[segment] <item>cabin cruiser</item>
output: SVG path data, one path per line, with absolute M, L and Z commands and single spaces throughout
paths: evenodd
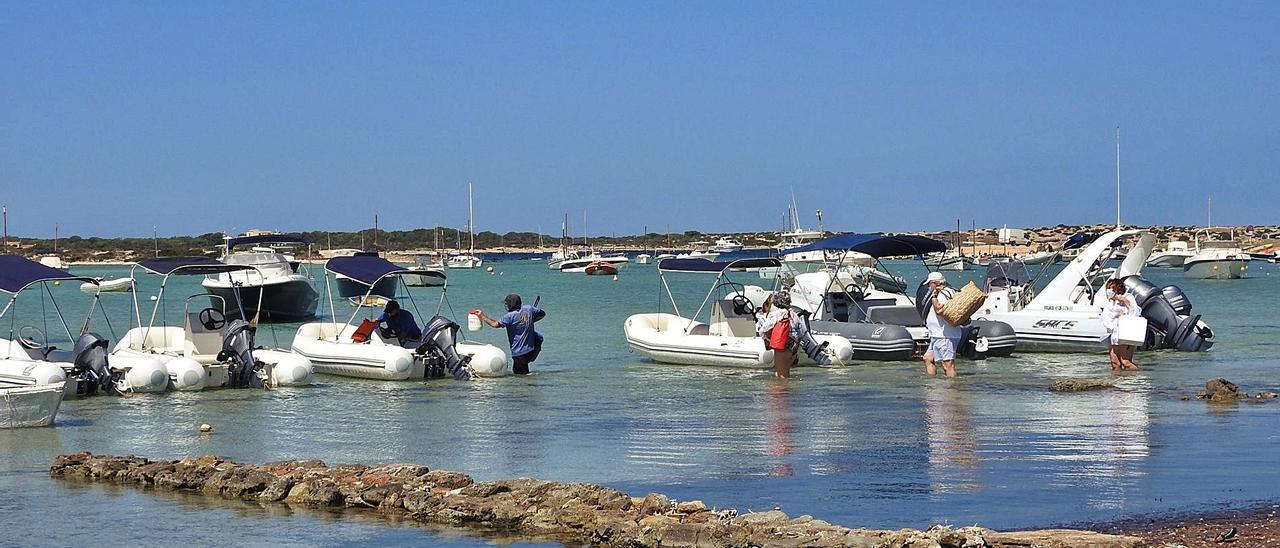
M 586 254 L 577 254 L 576 257 L 562 260 L 558 264 L 558 271 L 569 273 L 585 273 L 591 265 L 598 263 L 606 264 L 613 268 L 615 271 L 624 268 L 630 259 L 622 254 L 602 255 L 593 251 Z
M 1189 249 L 1186 241 L 1170 241 L 1165 249 L 1160 251 L 1155 251 L 1148 259 L 1146 265 L 1152 267 L 1160 267 L 1181 268 L 1187 259 L 1196 253 Z
M 200 283 L 215 299 L 211 299 L 211 306 L 240 303 L 249 306 L 262 306 L 261 310 L 253 308 L 242 310 L 235 308 L 226 311 L 234 318 L 245 319 L 255 317 L 266 323 L 284 323 L 302 321 L 314 317 L 319 296 L 308 276 L 296 272 L 288 256 L 271 247 L 261 247 L 262 244 L 309 244 L 310 238 L 297 234 L 266 234 L 254 236 L 224 237 L 222 262 L 229 265 L 251 267 L 224 271 L 208 276 Z
M 692 249 L 687 252 L 674 254 L 674 258 L 681 259 L 704 259 L 710 261 L 714 261 L 720 255 L 709 247 L 709 242 L 703 241 L 695 241 L 690 243 Z
M 659 363 L 755 368 L 772 367 L 773 351 L 766 348 L 763 338 L 755 333 L 757 307 L 770 293 L 758 286 L 737 284 L 729 279 L 730 272 L 746 272 L 761 268 L 777 268 L 781 265 L 776 258 L 744 259 L 731 262 L 714 262 L 703 259 L 669 259 L 661 261 L 658 266 L 659 274 L 675 314 L 662 312 L 638 314 L 628 317 L 624 324 L 624 332 L 631 349 L 636 353 Z M 839 336 L 811 334 L 805 325 L 796 328 L 802 352 L 798 353 L 801 365 L 844 365 L 852 355 L 852 348 L 848 340 Z M 715 279 L 698 309 L 689 318 L 682 315 L 671 291 L 666 274 L 673 272 L 682 273 L 715 274 Z M 705 309 L 707 313 L 707 323 L 699 321 Z
M 1117 230 L 1095 237 L 1041 289 L 1037 290 L 1037 278 L 1048 273 L 1044 267 L 1036 278 L 1029 277 L 1024 270 L 1010 269 L 1008 263 L 994 263 L 989 267 L 983 289 L 989 293 L 984 305 L 975 313 L 974 318 L 1006 322 L 1017 332 L 1018 352 L 1103 352 L 1107 347 L 1100 342 L 1108 333 L 1102 322 L 1102 312 L 1107 299 L 1101 285 L 1110 279 L 1120 279 L 1133 294 L 1148 323 L 1147 340 L 1142 349 L 1175 349 L 1185 351 L 1205 351 L 1213 346 L 1213 331 L 1196 315 L 1192 315 L 1190 299 L 1176 285 L 1157 288 L 1141 276 L 1141 270 L 1153 249 L 1156 236 L 1144 230 Z M 1126 239 L 1133 242 L 1126 258 L 1114 269 L 1107 266 Z
M 742 250 L 744 246 L 741 242 L 727 236 L 725 237 L 718 238 L 710 250 L 719 253 L 729 253 L 738 252 Z
M 1186 277 L 1196 279 L 1238 279 L 1243 278 L 1248 267 L 1248 262 L 1253 258 L 1242 250 L 1234 239 L 1222 241 L 1209 240 L 1209 232 L 1203 229 L 1196 234 L 1196 249 L 1195 253 L 1186 258 L 1182 266 Z M 1201 241 L 1198 233 L 1203 231 L 1205 240 Z
M 226 303 L 221 295 L 195 294 L 183 299 L 182 326 L 169 326 L 165 305 L 165 294 L 171 277 L 220 275 L 230 279 L 249 280 L 249 287 L 262 287 L 261 279 L 266 277 L 259 267 L 243 264 L 229 264 L 206 257 L 167 257 L 142 260 L 134 265 L 131 276 L 139 269 L 161 277 L 160 288 L 148 321 L 144 326 L 136 290 L 133 297 L 136 324 L 112 350 L 111 359 L 147 357 L 161 361 L 167 372 L 165 385 L 154 390 L 200 391 L 209 388 L 259 388 L 306 385 L 312 382 L 313 365 L 304 357 L 284 351 L 261 348 L 256 341 L 259 319 L 256 315 L 248 320 L 230 318 L 231 310 L 255 310 L 267 313 L 263 302 L 245 306 L 238 291 L 231 291 L 232 303 Z M 192 302 L 209 298 L 212 305 L 195 310 L 191 308 Z M 253 291 L 251 295 L 262 301 L 265 291 Z M 245 273 L 254 275 L 260 280 L 251 280 Z
M 44 311 L 51 307 L 72 348 L 60 349 L 53 345 L 46 334 L 51 328 L 46 320 L 41 328 L 32 322 L 11 331 L 14 340 L 0 338 L 0 379 L 16 385 L 36 387 L 58 385 L 58 394 L 66 396 L 150 391 L 154 385 L 163 386 L 167 384 L 164 367 L 157 361 L 146 357 L 107 359 L 108 340 L 88 330 L 94 310 L 101 310 L 99 295 L 95 293 L 79 333 L 73 334 L 49 286 L 64 281 L 78 281 L 94 284 L 96 279 L 75 275 L 16 256 L 0 254 L 0 291 L 11 295 L 0 315 L 1 320 L 8 314 L 11 321 L 16 320 L 19 295 L 26 289 L 39 285 L 42 298 L 40 317 L 46 317 Z M 22 394 L 37 401 L 48 392 L 36 390 Z
M 852 343 L 854 360 L 905 360 L 919 358 L 927 351 L 930 337 L 925 323 L 928 286 L 922 284 L 914 300 L 906 295 L 904 289 L 881 289 L 866 272 L 867 267 L 837 267 L 796 275 L 791 290 L 792 302 L 810 314 L 809 327 L 816 334 L 844 336 Z M 876 258 L 906 255 L 921 255 L 946 249 L 944 242 L 920 236 L 906 235 L 897 236 L 874 234 L 842 234 L 813 243 L 801 249 L 806 251 L 855 252 Z M 969 358 L 1004 357 L 1012 354 L 1018 341 L 1012 327 L 1002 322 L 976 320 L 964 326 L 956 354 Z
M 432 272 L 443 274 L 445 267 L 444 260 L 437 254 L 429 254 L 416 257 L 413 269 Z M 415 287 L 438 287 L 444 285 L 444 278 L 430 275 L 405 274 L 401 278 L 406 286 Z
M 382 380 L 402 380 L 436 378 L 448 373 L 458 380 L 466 380 L 475 377 L 497 377 L 507 375 L 509 360 L 505 351 L 493 345 L 459 340 L 459 325 L 440 315 L 447 294 L 447 278 L 443 272 L 403 268 L 377 256 L 332 257 L 325 265 L 326 271 L 358 281 L 370 289 L 365 298 L 360 300 L 345 324 L 338 323 L 333 301 L 329 300 L 333 320 L 308 323 L 299 327 L 292 343 L 292 351 L 310 359 L 318 372 L 323 374 Z M 434 316 L 428 319 L 422 329 L 423 337 L 419 340 L 401 340 L 385 335 L 377 327 L 378 321 L 371 316 L 355 323 L 374 287 L 386 278 L 399 279 L 404 275 L 427 276 L 441 279 L 440 299 Z M 417 304 L 405 285 L 409 306 L 402 309 L 418 313 Z
M 639 253 L 635 259 L 637 264 L 641 264 L 646 265 L 651 263 L 653 256 L 647 253 Z

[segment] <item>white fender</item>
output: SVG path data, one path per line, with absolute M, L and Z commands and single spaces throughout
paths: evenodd
M 255 358 L 267 364 L 267 368 L 270 372 L 270 383 L 274 386 L 296 386 L 312 384 L 314 369 L 311 361 L 304 356 L 292 353 L 274 350 L 254 350 Z
M 168 376 L 172 384 L 173 389 L 181 391 L 199 391 L 207 387 L 208 376 L 203 366 L 193 358 L 179 357 L 168 361 L 165 365 L 168 371 Z
M 19 359 L 0 359 L 0 374 L 29 377 L 35 379 L 35 385 L 48 385 L 66 381 L 65 371 L 59 365 L 45 361 L 34 361 Z
M 170 385 L 169 371 L 161 361 L 155 357 L 128 351 L 114 353 L 108 356 L 108 363 L 110 368 L 115 371 L 125 371 L 124 382 L 129 390 L 139 393 L 165 392 Z
M 493 345 L 464 342 L 458 342 L 455 347 L 459 355 L 472 357 L 468 365 L 477 376 L 484 377 L 502 377 L 508 373 L 508 359 L 505 351 Z

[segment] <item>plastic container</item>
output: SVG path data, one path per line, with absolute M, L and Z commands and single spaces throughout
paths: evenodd
M 1145 344 L 1147 329 L 1147 319 L 1137 316 L 1124 316 L 1119 318 L 1115 332 L 1115 338 L 1117 344 L 1126 345 L 1131 345 L 1140 347 Z
M 482 323 L 478 315 L 479 311 L 477 310 L 471 310 L 468 314 L 468 330 L 474 332 L 480 331 L 482 327 Z

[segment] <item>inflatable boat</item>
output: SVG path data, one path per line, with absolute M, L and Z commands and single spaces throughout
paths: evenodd
M 127 292 L 132 291 L 134 279 L 128 277 L 108 279 L 97 278 L 97 283 L 85 282 L 81 284 L 80 290 L 86 293 L 109 292 Z
M 0 338 L 0 376 L 21 377 L 23 385 L 44 386 L 63 384 L 63 395 L 112 394 L 131 391 L 146 391 L 164 380 L 164 367 L 154 360 L 146 358 L 125 358 L 109 362 L 106 355 L 109 342 L 98 334 L 88 331 L 94 310 L 100 310 L 99 293 L 95 292 L 79 334 L 73 334 L 55 298 L 49 282 L 78 281 L 91 285 L 99 283 L 96 279 L 78 276 L 16 256 L 0 254 L 0 292 L 10 294 L 10 299 L 0 314 L 0 318 L 17 314 L 19 296 L 25 289 L 41 285 L 41 298 L 50 302 L 41 304 L 41 310 L 52 309 L 58 321 L 53 327 L 61 327 L 68 341 L 74 341 L 71 348 L 58 348 L 50 342 L 45 331 L 52 328 L 47 321 L 42 328 L 32 324 L 23 325 L 14 331 L 15 340 Z
M 1016 330 L 1019 351 L 1042 352 L 1105 352 L 1107 347 L 1099 341 L 1108 334 L 1101 318 L 1106 299 L 1102 286 L 1108 279 L 1120 279 L 1133 294 L 1148 323 L 1147 340 L 1142 349 L 1175 349 L 1185 351 L 1206 351 L 1213 346 L 1214 332 L 1192 310 L 1191 302 L 1181 289 L 1173 285 L 1157 288 L 1141 276 L 1141 271 L 1152 252 L 1156 237 L 1149 232 L 1141 230 L 1119 230 L 1085 239 L 1090 242 L 1041 289 L 1037 289 L 1037 280 L 1007 263 L 993 263 L 989 268 L 985 282 L 988 299 L 975 314 L 975 318 L 1005 322 Z M 1118 267 L 1110 268 L 1105 265 L 1121 252 L 1125 240 L 1133 243 Z
M 927 350 L 930 338 L 925 322 L 924 295 L 918 290 L 915 300 L 900 290 L 885 290 L 867 271 L 883 272 L 869 267 L 832 266 L 815 272 L 796 275 L 791 290 L 792 302 L 811 314 L 810 327 L 815 333 L 844 336 L 852 343 L 854 360 L 894 361 L 920 358 Z M 809 252 L 821 251 L 828 254 L 857 253 L 878 260 L 884 257 L 925 255 L 946 250 L 945 243 L 925 237 L 908 235 L 842 234 L 809 244 L 799 250 Z M 1018 343 L 1013 327 L 1001 322 L 976 320 L 962 327 L 961 343 L 957 351 L 958 356 L 974 359 L 1010 356 Z
M 755 333 L 757 304 L 762 304 L 769 293 L 759 286 L 737 284 L 728 279 L 729 272 L 754 271 L 761 268 L 778 268 L 782 265 L 776 258 L 758 259 L 743 259 L 731 262 L 718 262 L 696 259 L 664 259 L 657 267 L 668 297 L 672 295 L 666 276 L 668 272 L 716 274 L 716 278 L 698 310 L 691 317 L 698 318 L 707 309 L 707 322 L 702 322 L 681 316 L 673 297 L 671 303 L 676 313 L 657 312 L 632 315 L 624 323 L 624 333 L 632 351 L 658 363 L 753 368 L 768 368 L 773 366 L 773 351 L 766 348 L 764 340 Z M 852 356 L 852 347 L 848 340 L 840 336 L 811 334 L 801 315 L 800 325 L 794 327 L 802 351 L 797 353 L 801 365 L 844 365 Z
M 225 264 L 209 257 L 174 257 L 143 260 L 133 266 L 161 277 L 161 286 L 148 323 L 144 327 L 139 314 L 137 325 L 128 331 L 111 352 L 111 361 L 145 358 L 157 360 L 165 369 L 165 388 L 182 391 L 196 391 L 212 388 L 256 388 L 306 385 L 312 382 L 313 365 L 305 357 L 278 350 L 256 348 L 257 317 L 247 322 L 239 319 L 228 321 L 228 311 L 243 310 L 238 302 L 231 309 L 221 296 L 201 293 L 189 296 L 183 302 L 182 326 L 167 325 L 167 316 L 161 310 L 167 285 L 171 276 L 224 274 L 239 271 L 257 271 L 255 266 Z M 210 304 L 222 304 L 191 311 L 192 300 L 210 299 Z M 161 318 L 162 325 L 156 325 L 157 315 Z M 163 391 L 161 387 L 153 387 L 152 391 Z M 253 310 L 262 310 L 260 302 Z M 135 312 L 138 305 L 135 291 Z
M 508 358 L 505 351 L 493 345 L 458 340 L 460 332 L 458 324 L 440 315 L 447 283 L 446 275 L 441 271 L 403 268 L 377 256 L 332 257 L 325 266 L 327 272 L 364 284 L 366 292 L 345 324 L 334 321 L 306 323 L 298 328 L 292 343 L 292 351 L 309 359 L 320 374 L 384 380 L 403 380 L 442 377 L 447 373 L 460 380 L 477 377 L 499 377 L 508 374 Z M 434 316 L 422 327 L 422 339 L 401 341 L 376 329 L 377 323 L 371 317 L 355 323 L 362 311 L 373 308 L 359 305 L 367 300 L 373 289 L 388 280 L 403 282 L 403 276 L 429 277 L 440 280 L 441 298 Z M 417 306 L 404 285 L 410 311 L 417 312 Z M 330 298 L 331 317 L 338 318 L 332 309 L 333 302 Z

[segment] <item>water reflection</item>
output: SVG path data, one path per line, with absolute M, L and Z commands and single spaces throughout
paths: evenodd
M 979 445 L 969 408 L 970 404 L 966 388 L 955 381 L 943 379 L 928 379 L 925 383 L 925 418 L 929 458 L 929 472 L 932 492 L 936 495 L 955 490 L 976 490 L 982 487 L 979 476 L 982 462 L 978 449 Z
M 792 476 L 795 472 L 789 458 L 793 451 L 792 432 L 794 428 L 792 413 L 789 405 L 790 389 L 790 383 L 775 381 L 768 386 L 766 393 L 768 416 L 768 429 L 770 442 L 768 454 L 770 461 L 769 476 Z

